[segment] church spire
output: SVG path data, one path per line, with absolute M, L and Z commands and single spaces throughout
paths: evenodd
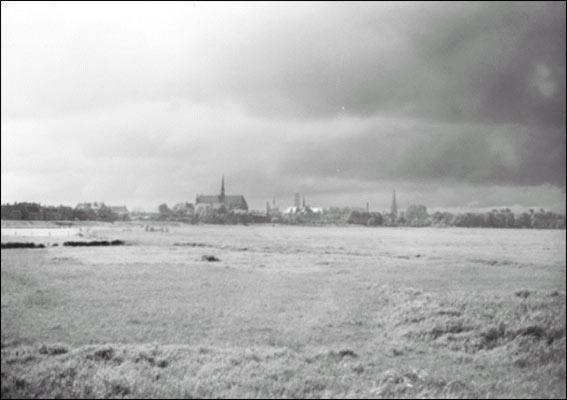
M 225 199 L 225 187 L 224 178 L 224 174 L 222 175 L 221 188 L 221 192 L 219 198 L 220 202 L 223 203 L 224 203 Z
M 396 216 L 397 218 L 397 206 L 395 190 L 393 192 L 393 196 L 391 208 L 391 216 L 395 218 Z

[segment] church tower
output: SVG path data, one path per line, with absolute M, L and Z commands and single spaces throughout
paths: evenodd
M 222 175 L 221 190 L 219 198 L 219 202 L 223 204 L 224 204 L 225 200 L 225 187 L 224 178 L 224 174 Z
M 395 190 L 393 192 L 393 196 L 391 208 L 391 216 L 394 218 L 396 218 L 398 213 L 397 206 Z

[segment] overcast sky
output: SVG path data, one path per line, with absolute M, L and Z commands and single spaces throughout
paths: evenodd
M 565 212 L 566 147 L 566 40 L 565 3 L 296 3 L 39 3 L 1 2 L 1 202 L 26 201 L 72 205 L 81 201 L 104 201 L 108 204 L 155 209 L 159 203 L 193 202 L 196 194 L 217 194 L 223 172 L 226 177 L 227 194 L 244 194 L 252 208 L 260 209 L 275 196 L 280 206 L 292 205 L 294 192 L 302 192 L 312 206 L 364 206 L 368 200 L 373 210 L 388 209 L 393 188 L 397 191 L 401 209 L 412 203 L 423 203 L 430 208 L 541 207 Z

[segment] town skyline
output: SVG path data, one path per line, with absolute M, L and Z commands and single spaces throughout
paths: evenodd
M 316 196 L 311 197 L 308 193 L 294 192 L 288 195 L 267 197 L 254 202 L 246 201 L 250 204 L 249 211 L 264 211 L 268 202 L 271 206 L 273 202 L 282 211 L 295 205 L 295 196 L 299 195 L 302 201 L 305 200 L 307 206 L 325 209 L 336 208 L 349 208 L 362 210 L 368 207 L 370 211 L 381 212 L 390 211 L 392 204 L 392 192 L 395 192 L 397 208 L 401 211 L 412 205 L 425 205 L 430 212 L 443 211 L 455 213 L 464 212 L 486 212 L 494 210 L 510 209 L 513 213 L 518 213 L 541 209 L 565 215 L 565 207 L 560 204 L 556 208 L 537 205 L 528 206 L 519 204 L 495 206 L 491 205 L 483 205 L 477 202 L 471 202 L 465 205 L 445 206 L 431 206 L 422 201 L 423 196 L 413 196 L 414 201 L 404 199 L 404 193 L 401 192 L 402 199 L 400 203 L 400 192 L 394 189 L 390 192 L 385 194 L 381 199 L 386 199 L 383 203 L 373 199 L 362 200 L 356 204 L 344 204 L 336 203 L 328 205 L 319 203 Z M 47 203 L 43 201 L 30 199 L 11 201 L 2 201 L 2 204 L 25 203 L 35 203 L 47 206 L 66 206 L 75 207 L 85 204 L 103 204 L 114 207 L 123 206 L 127 207 L 130 212 L 142 212 L 155 213 L 161 204 L 172 206 L 182 203 L 196 204 L 196 198 L 203 195 L 204 190 L 187 199 L 175 199 L 168 201 L 163 201 L 145 206 L 138 204 L 130 204 L 118 201 L 108 201 L 104 199 L 86 199 L 74 202 Z M 248 199 L 244 193 L 244 198 Z

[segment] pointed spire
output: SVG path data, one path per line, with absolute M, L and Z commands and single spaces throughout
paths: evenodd
M 393 192 L 393 196 L 391 208 L 391 216 L 393 217 L 397 217 L 397 206 L 395 190 Z
M 221 191 L 219 199 L 221 203 L 224 203 L 225 197 L 225 190 L 224 173 L 222 176 L 221 189 Z

